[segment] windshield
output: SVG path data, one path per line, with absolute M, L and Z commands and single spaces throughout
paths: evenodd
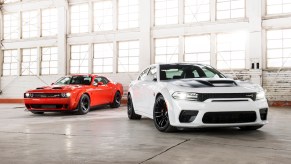
M 63 77 L 57 81 L 54 85 L 68 85 L 72 84 L 83 85 L 90 85 L 91 83 L 91 79 L 93 79 L 89 76 L 70 76 L 66 77 Z
M 166 65 L 160 65 L 160 80 L 168 80 L 177 79 L 196 78 L 225 78 L 225 76 L 210 66 L 198 65 L 188 65 L 184 64 L 180 65 L 175 65 L 168 64 Z

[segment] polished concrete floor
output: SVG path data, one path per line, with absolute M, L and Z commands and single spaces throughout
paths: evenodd
M 118 109 L 112 109 L 104 107 L 95 109 L 86 115 L 78 115 L 55 113 L 50 113 L 42 115 L 35 115 L 25 111 L 22 104 L 1 104 L 0 109 L 0 164 L 13 163 L 19 163 L 23 164 L 30 163 L 114 163 L 176 163 L 180 164 L 189 163 L 196 163 L 200 164 L 207 163 L 232 164 L 237 163 L 241 164 L 248 163 L 268 164 L 275 163 L 291 163 L 291 108 L 271 108 L 269 115 L 269 124 L 257 131 L 241 131 L 236 128 L 208 129 L 195 129 L 180 131 L 173 133 L 162 133 L 156 130 L 151 119 L 144 118 L 139 121 L 131 121 L 127 119 L 126 111 L 126 107 L 122 107 Z

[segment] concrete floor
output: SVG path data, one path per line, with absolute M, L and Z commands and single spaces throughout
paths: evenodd
M 122 107 L 118 109 L 102 108 L 96 109 L 85 115 L 76 115 L 56 113 L 50 113 L 43 115 L 34 115 L 29 112 L 25 112 L 22 104 L 2 104 L 0 107 L 0 164 L 13 163 L 82 163 L 178 163 L 188 163 L 218 163 L 222 164 L 245 163 L 291 163 L 291 108 L 271 108 L 269 115 L 269 124 L 257 131 L 241 131 L 236 128 L 210 129 L 196 129 L 181 131 L 169 134 L 160 132 L 155 129 L 152 120 L 145 118 L 139 121 L 131 121 L 127 119 L 126 111 L 126 107 Z

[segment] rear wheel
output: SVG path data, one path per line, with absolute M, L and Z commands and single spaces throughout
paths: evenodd
M 40 115 L 45 113 L 43 112 L 38 112 L 30 111 L 34 114 Z
M 120 107 L 121 101 L 121 94 L 118 90 L 115 94 L 113 103 L 110 104 L 111 109 L 112 108 L 116 108 Z
M 260 126 L 250 126 L 238 127 L 242 130 L 251 131 L 252 130 L 256 130 L 264 126 L 262 125 L 258 125 Z
M 170 123 L 168 115 L 168 109 L 164 98 L 161 94 L 160 96 L 158 96 L 155 102 L 153 114 L 153 117 L 155 126 L 159 131 L 164 132 L 171 132 L 176 130 L 176 128 L 170 125 Z
M 79 102 L 78 106 L 78 110 L 77 113 L 81 115 L 87 114 L 89 112 L 90 108 L 90 99 L 88 95 L 87 94 L 83 94 L 80 99 Z
M 141 119 L 141 115 L 136 114 L 134 110 L 132 99 L 130 94 L 128 95 L 128 99 L 127 108 L 128 118 L 132 120 L 139 120 Z

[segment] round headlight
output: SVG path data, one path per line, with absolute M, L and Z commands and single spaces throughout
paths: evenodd
M 61 97 L 66 98 L 67 98 L 71 96 L 71 93 L 61 93 Z
M 71 95 L 71 93 L 66 93 L 66 97 L 70 97 Z
M 30 93 L 25 93 L 25 97 L 27 98 L 30 97 Z
M 265 92 L 263 91 L 259 91 L 261 92 L 257 92 L 256 99 L 257 100 L 265 99 Z
M 174 99 L 185 100 L 196 101 L 198 97 L 198 94 L 193 92 L 174 92 L 172 95 L 172 96 Z

